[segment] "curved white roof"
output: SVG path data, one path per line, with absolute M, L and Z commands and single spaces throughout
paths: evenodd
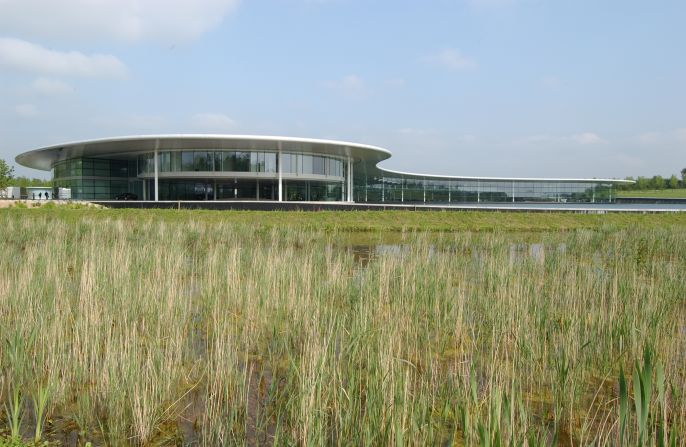
M 538 182 L 546 181 L 563 182 L 573 182 L 632 183 L 631 181 L 611 179 L 522 178 L 506 177 L 479 177 L 436 175 L 397 171 L 376 166 L 378 163 L 391 157 L 391 152 L 381 147 L 350 142 L 322 139 L 274 136 L 207 134 L 159 134 L 115 137 L 72 142 L 49 146 L 22 153 L 15 158 L 16 162 L 24 166 L 49 171 L 55 163 L 66 159 L 82 157 L 134 157 L 141 153 L 151 152 L 156 149 L 165 150 L 188 150 L 192 149 L 221 150 L 255 150 L 314 153 L 339 156 L 351 157 L 357 162 L 361 162 L 364 173 L 371 176 L 396 176 L 443 180 L 523 181 Z
M 286 152 L 292 151 L 317 153 L 329 155 L 350 156 L 357 161 L 377 162 L 390 157 L 392 152 L 379 147 L 348 142 L 320 139 L 272 136 L 207 134 L 161 134 L 115 137 L 72 142 L 40 148 L 20 154 L 15 158 L 18 164 L 36 169 L 50 170 L 56 162 L 67 159 L 80 157 L 133 156 L 158 149 L 165 150 L 203 149 L 212 150 L 256 150 L 275 151 L 280 149 Z

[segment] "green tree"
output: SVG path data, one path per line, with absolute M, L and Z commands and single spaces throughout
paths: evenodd
M 662 176 L 658 175 L 655 175 L 651 180 L 651 187 L 656 190 L 661 190 L 665 188 L 665 182 Z
M 51 180 L 42 179 L 36 178 L 31 178 L 24 176 L 18 176 L 14 178 L 13 183 L 15 186 L 24 187 L 39 186 L 48 187 L 52 186 Z
M 635 188 L 635 183 L 630 183 L 626 184 L 622 183 L 617 185 L 617 190 L 621 190 L 623 191 L 627 190 L 631 190 Z M 630 176 L 626 177 L 625 176 L 625 180 L 632 181 L 634 181 L 634 178 Z
M 675 189 L 679 188 L 679 181 L 676 175 L 672 175 L 668 181 L 668 185 L 670 189 Z
M 14 167 L 10 166 L 4 159 L 0 159 L 0 189 L 3 189 L 10 185 L 10 181 L 13 179 L 14 171 Z
M 636 187 L 635 189 L 639 190 L 643 190 L 648 189 L 649 184 L 649 180 L 645 177 L 641 176 L 639 176 L 636 181 Z
M 681 170 L 682 182 L 682 186 L 685 187 L 686 187 L 686 168 L 684 168 Z

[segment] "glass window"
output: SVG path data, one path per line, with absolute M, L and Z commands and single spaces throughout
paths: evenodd
M 259 153 L 257 152 L 251 152 L 250 155 L 250 172 L 260 172 L 259 159 Z
M 324 169 L 325 158 L 317 156 L 313 156 L 312 159 L 313 157 L 312 173 L 318 175 L 325 175 L 325 167 Z
M 182 171 L 193 171 L 194 169 L 194 156 L 193 152 L 185 151 L 181 153 L 182 155 Z
M 236 152 L 236 160 L 234 168 L 234 171 L 241 172 L 250 172 L 250 152 Z
M 194 160 L 193 171 L 209 171 L 210 169 L 209 167 L 208 152 L 196 151 L 194 154 Z
M 214 171 L 222 171 L 222 158 L 223 154 L 220 152 L 215 152 L 214 155 Z
M 180 152 L 170 152 L 170 171 L 173 172 L 178 172 L 182 170 L 182 153 Z
M 303 174 L 311 174 L 313 170 L 313 157 L 310 155 L 301 155 L 302 159 L 302 167 L 300 173 Z
M 275 153 L 266 153 L 264 154 L 265 158 L 264 168 L 265 172 L 268 172 L 273 173 L 277 172 L 277 168 L 276 155 Z
M 222 170 L 225 171 L 232 171 L 236 170 L 234 168 L 236 160 L 236 156 L 235 152 L 224 152 L 223 155 L 223 161 Z

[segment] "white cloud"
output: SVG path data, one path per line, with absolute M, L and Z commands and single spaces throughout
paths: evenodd
M 13 69 L 52 75 L 109 78 L 123 78 L 127 76 L 127 70 L 124 64 L 114 56 L 98 54 L 88 55 L 75 51 L 64 52 L 49 49 L 23 40 L 11 38 L 0 38 L 0 66 Z
M 398 130 L 399 133 L 405 135 L 417 136 L 421 136 L 426 135 L 433 132 L 433 131 L 425 129 L 421 129 L 409 127 L 405 127 L 407 128 L 402 128 Z
M 660 132 L 648 131 L 650 132 L 645 132 L 638 135 L 633 139 L 642 144 L 648 144 L 646 145 L 656 144 L 663 140 L 663 136 Z
M 591 132 L 587 132 L 579 134 L 572 135 L 571 140 L 579 144 L 585 145 L 600 144 L 604 144 L 608 142 L 602 138 L 598 134 Z
M 91 38 L 112 38 L 127 41 L 135 41 L 143 39 L 172 40 L 190 40 L 220 24 L 225 16 L 237 7 L 239 0 L 53 0 L 0 0 L 0 28 L 5 34 L 16 33 L 24 36 L 58 38 L 72 38 L 80 40 Z
M 357 98 L 364 96 L 366 89 L 365 83 L 362 78 L 354 74 L 347 75 L 338 80 L 328 81 L 323 84 L 327 87 L 338 91 L 345 95 L 345 96 Z
M 37 92 L 46 95 L 60 95 L 67 94 L 73 92 L 73 88 L 68 84 L 62 81 L 55 79 L 42 77 L 34 80 L 32 84 L 33 89 Z
M 429 62 L 446 67 L 452 70 L 462 70 L 471 69 L 476 67 L 476 62 L 473 60 L 463 55 L 458 49 L 448 48 L 437 53 L 433 54 L 428 57 Z
M 647 131 L 632 137 L 632 141 L 636 142 L 642 145 L 646 145 L 651 146 L 667 144 L 671 145 L 678 144 L 686 144 L 686 128 L 680 128 L 669 131 Z
M 38 115 L 38 111 L 36 107 L 32 104 L 20 104 L 15 106 L 15 111 L 17 115 L 24 117 L 33 117 L 37 115 Z
M 583 145 L 606 144 L 609 142 L 593 132 L 585 132 L 577 134 L 564 136 L 556 136 L 544 134 L 534 135 L 523 138 L 519 143 L 530 144 L 549 144 L 556 145 L 574 143 L 572 144 Z
M 192 116 L 191 122 L 194 127 L 207 131 L 214 131 L 218 132 L 229 131 L 235 128 L 236 122 L 226 115 L 218 113 L 200 113 Z

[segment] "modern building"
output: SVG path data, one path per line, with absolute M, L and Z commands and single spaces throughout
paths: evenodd
M 614 198 L 613 188 L 625 180 L 599 179 L 506 178 L 449 176 L 397 172 L 379 167 L 380 162 L 392 156 L 388 150 L 373 146 L 339 141 L 299 138 L 233 135 L 154 135 L 98 139 L 50 146 L 19 154 L 15 161 L 24 166 L 53 172 L 54 188 L 70 188 L 72 199 L 95 200 L 110 200 L 129 192 L 146 201 L 185 200 L 333 201 L 384 203 L 432 204 L 508 202 L 612 202 Z

